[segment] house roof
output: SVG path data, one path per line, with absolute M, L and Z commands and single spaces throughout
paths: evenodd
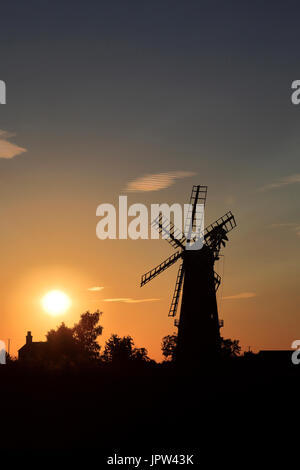
M 46 346 L 47 344 L 47 342 L 39 341 L 41 342 L 34 342 L 27 344 L 23 345 L 18 351 L 28 350 L 32 350 L 42 348 Z

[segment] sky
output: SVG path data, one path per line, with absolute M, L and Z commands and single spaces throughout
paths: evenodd
M 178 269 L 173 267 L 142 288 L 139 284 L 141 275 L 172 254 L 172 247 L 164 240 L 99 240 L 96 236 L 96 207 L 102 203 L 117 204 L 119 195 L 128 195 L 128 203 L 188 203 L 192 184 L 208 185 L 205 219 L 208 225 L 229 210 L 233 210 L 237 223 L 216 269 L 223 279 L 218 293 L 219 315 L 224 321 L 223 336 L 238 339 L 244 349 L 288 348 L 300 335 L 299 299 L 300 185 L 299 145 L 300 107 L 291 104 L 291 82 L 300 78 L 299 51 L 299 4 L 295 1 L 189 1 L 84 1 L 26 1 L 1 5 L 0 77 L 7 85 L 7 103 L 0 106 L 0 209 L 1 218 L 0 339 L 10 339 L 13 354 L 24 344 L 27 330 L 31 330 L 35 341 L 44 340 L 46 332 L 63 321 L 71 327 L 84 311 L 101 309 L 104 329 L 101 344 L 112 334 L 132 335 L 138 347 L 146 347 L 151 357 L 159 360 L 161 338 L 175 330 L 168 312 Z M 40 298 L 51 289 L 60 289 L 70 296 L 73 305 L 63 316 L 51 317 L 42 310 Z

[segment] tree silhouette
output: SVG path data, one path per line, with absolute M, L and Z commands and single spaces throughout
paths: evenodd
M 173 360 L 174 358 L 177 345 L 177 341 L 178 337 L 176 333 L 171 334 L 173 335 L 167 335 L 163 337 L 161 347 L 163 356 L 168 360 Z M 231 358 L 236 357 L 240 354 L 241 348 L 239 344 L 239 340 L 225 339 L 221 337 L 221 353 L 222 357 L 227 358 Z
M 115 334 L 112 334 L 110 338 L 106 341 L 105 348 L 103 354 L 103 359 L 107 362 L 128 362 L 132 356 L 133 344 L 133 340 L 131 336 L 127 336 L 122 338 Z
M 46 335 L 47 342 L 48 346 L 48 358 L 50 362 L 53 361 L 58 364 L 67 363 L 78 360 L 81 354 L 80 346 L 75 339 L 73 333 L 73 329 L 66 326 L 65 323 L 61 323 L 56 330 L 52 329 Z
M 79 322 L 73 326 L 73 336 L 78 343 L 89 358 L 94 359 L 99 359 L 100 347 L 96 339 L 102 334 L 103 328 L 102 326 L 98 325 L 100 317 L 103 313 L 98 310 L 92 314 L 88 311 L 82 314 Z
M 161 347 L 163 356 L 168 360 L 173 360 L 175 352 L 177 345 L 177 340 L 178 338 L 176 333 L 171 334 L 173 335 L 167 335 L 163 337 Z
M 92 314 L 88 311 L 82 314 L 78 323 L 72 328 L 68 327 L 63 323 L 55 330 L 53 329 L 48 332 L 46 336 L 48 349 L 48 360 L 57 364 L 76 363 L 80 363 L 99 358 L 100 347 L 97 341 L 98 336 L 102 334 L 103 327 L 98 324 L 102 312 L 97 311 Z
M 132 359 L 136 360 L 137 361 L 150 361 L 150 358 L 148 357 L 148 353 L 147 349 L 142 347 L 143 348 L 134 348 L 132 354 Z
M 122 337 L 122 338 L 115 334 L 112 334 L 110 338 L 106 342 L 104 350 L 102 357 L 106 363 L 123 364 L 128 363 L 131 361 L 148 361 L 147 350 L 144 348 L 135 348 L 133 339 L 130 335 Z
M 221 337 L 221 348 L 222 356 L 225 358 L 231 358 L 236 357 L 240 354 L 241 350 L 241 348 L 239 344 L 239 340 L 237 340 L 225 339 Z

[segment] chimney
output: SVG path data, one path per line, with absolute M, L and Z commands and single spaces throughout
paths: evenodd
M 26 339 L 26 343 L 27 345 L 32 344 L 32 338 L 31 331 L 28 331 L 27 334 Z

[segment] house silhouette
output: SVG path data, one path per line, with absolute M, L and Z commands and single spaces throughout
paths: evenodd
M 47 353 L 47 343 L 42 341 L 38 342 L 33 342 L 32 332 L 28 330 L 26 338 L 26 344 L 18 350 L 18 359 L 21 361 L 31 362 L 40 361 L 46 357 Z

